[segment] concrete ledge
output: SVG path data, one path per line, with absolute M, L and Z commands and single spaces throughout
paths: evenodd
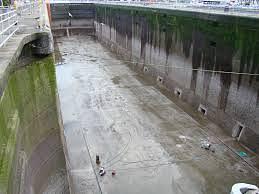
M 71 27 L 65 28 L 67 27 L 64 27 L 60 28 L 52 28 L 52 33 L 54 37 L 65 36 L 77 35 L 84 34 L 92 36 L 95 34 L 95 29 L 92 27 Z
M 44 55 L 51 54 L 54 50 L 53 43 L 53 39 L 51 33 L 46 31 L 42 31 L 44 32 L 37 32 L 30 34 L 23 34 L 16 36 L 9 40 L 7 44 L 4 47 L 0 48 L 0 54 L 1 52 L 0 61 L 0 96 L 2 96 L 2 94 L 6 85 L 10 72 L 16 67 L 20 56 L 25 45 L 29 43 L 33 42 L 35 48 L 33 48 L 35 54 Z

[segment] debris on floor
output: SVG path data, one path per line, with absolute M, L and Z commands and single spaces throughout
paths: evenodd
M 211 146 L 210 142 L 206 141 L 203 141 L 201 144 L 201 148 L 203 148 L 207 150 L 210 150 Z
M 102 176 L 104 176 L 106 172 L 105 171 L 103 167 L 101 167 L 99 171 L 99 175 Z
M 115 170 L 112 171 L 112 176 L 115 176 L 116 174 Z
M 216 149 L 212 148 L 212 144 L 208 141 L 202 141 L 201 144 L 201 148 L 212 151 L 213 153 L 216 151 L 214 150 Z
M 238 155 L 241 157 L 247 157 L 247 153 L 242 151 L 241 151 L 237 153 L 239 154 Z
M 99 155 L 96 155 L 96 164 L 99 165 L 100 163 L 100 159 Z
M 247 193 L 251 194 L 249 193 L 254 194 L 258 194 L 259 192 L 259 188 L 256 186 L 251 184 L 241 183 L 237 183 L 233 185 L 231 190 L 231 194 L 241 194 L 246 193 L 249 194 Z

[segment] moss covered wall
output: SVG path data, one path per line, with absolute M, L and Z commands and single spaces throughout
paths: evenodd
M 33 173 L 28 173 L 34 164 L 30 164 L 31 158 L 37 148 L 37 146 L 51 136 L 57 137 L 55 145 L 62 150 L 59 138 L 59 129 L 56 105 L 56 88 L 55 71 L 53 57 L 49 56 L 36 61 L 25 67 L 19 69 L 12 73 L 8 79 L 8 83 L 1 98 L 0 105 L 0 189 L 0 193 L 31 193 L 26 191 L 26 187 L 33 188 L 33 182 L 28 182 L 26 176 L 32 179 L 35 178 Z M 45 150 L 47 156 L 39 155 L 43 153 L 38 153 L 38 169 L 41 169 L 41 163 L 44 159 L 49 157 L 48 154 L 51 153 L 48 149 L 57 149 L 53 146 L 52 148 L 50 143 Z M 45 181 L 43 177 L 42 183 Z
M 96 34 L 99 40 L 109 43 L 111 47 L 116 46 L 119 53 L 126 55 L 132 60 L 139 61 L 139 68 L 148 67 L 148 73 L 155 77 L 159 75 L 164 78 L 164 84 L 171 90 L 178 88 L 183 91 L 182 99 L 189 102 L 196 110 L 200 103 L 208 109 L 208 117 L 212 119 L 226 129 L 230 135 L 239 122 L 244 125 L 245 129 L 240 140 L 253 150 L 259 153 L 259 76 L 249 74 L 259 74 L 259 20 L 249 18 L 207 14 L 191 12 L 123 6 L 103 5 L 96 5 Z
M 213 70 L 232 70 L 232 58 L 238 51 L 240 56 L 239 72 L 259 73 L 259 20 L 253 19 L 243 19 L 225 16 L 224 18 L 218 18 L 218 16 L 204 18 L 195 17 L 189 13 L 185 15 L 172 11 L 163 11 L 155 9 L 147 9 L 115 6 L 115 7 L 97 6 L 97 21 L 104 23 L 115 29 L 117 33 L 123 36 L 127 35 L 130 40 L 134 36 L 140 38 L 143 44 L 149 43 L 156 48 L 164 49 L 168 58 L 169 54 L 176 52 L 184 53 L 187 59 L 192 54 L 192 63 L 194 67 L 200 67 L 206 65 L 206 69 Z M 175 51 L 176 41 L 180 41 L 182 45 L 181 50 Z M 198 59 L 202 54 L 205 58 L 204 60 Z M 196 54 L 191 53 L 191 46 Z M 223 48 L 227 53 L 221 54 Z M 164 40 L 160 37 L 164 35 Z M 160 47 L 163 43 L 163 48 Z

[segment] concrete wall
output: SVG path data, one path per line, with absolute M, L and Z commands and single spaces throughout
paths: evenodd
M 69 30 L 69 34 L 79 34 L 81 33 L 94 34 L 94 25 L 95 12 L 95 8 L 93 4 L 51 4 L 50 6 L 51 18 L 51 28 L 54 36 L 60 36 L 67 35 L 67 34 Z M 69 17 L 69 12 L 72 16 L 73 17 Z
M 19 62 L 19 57 L 25 55 L 25 53 L 30 57 L 30 56 L 35 54 L 40 55 L 46 55 L 51 53 L 54 51 L 53 38 L 51 34 L 43 31 L 44 32 L 39 32 L 35 33 L 27 34 L 21 40 L 19 39 L 13 44 L 9 46 L 5 47 L 2 47 L 0 50 L 1 53 L 0 58 L 0 96 L 1 96 L 6 86 L 8 78 L 11 72 L 18 66 L 20 66 Z M 27 45 L 25 49 L 24 46 Z M 27 48 L 26 52 L 25 51 Z
M 259 23 L 258 19 L 254 19 L 196 13 L 145 8 L 101 5 L 96 5 L 96 34 L 99 40 L 105 43 L 110 49 L 121 54 L 128 59 L 135 61 L 134 65 L 141 71 L 154 77 L 160 76 L 164 85 L 183 100 L 191 104 L 194 109 L 198 109 L 200 105 L 207 111 L 205 115 L 224 128 L 230 136 L 234 136 L 239 127 L 243 128 L 238 140 L 243 143 L 255 152 L 259 153 L 259 76 L 253 75 L 259 73 Z M 224 73 L 222 72 L 238 72 L 236 73 Z
M 30 194 L 47 192 L 64 193 L 68 193 L 68 185 L 66 180 L 65 160 L 62 145 L 60 138 L 60 126 L 58 118 L 55 72 L 54 63 L 54 59 L 52 55 L 47 55 L 53 50 L 50 45 L 53 47 L 49 34 L 43 35 L 32 34 L 21 41 L 17 49 L 10 62 L 0 68 L 5 67 L 0 75 L 1 86 L 0 101 L 0 193 L 20 194 L 23 193 Z
M 82 27 L 93 28 L 93 13 L 95 17 L 96 36 L 112 50 L 121 54 L 128 60 L 134 61 L 134 65 L 140 70 L 156 79 L 159 75 L 163 80 L 163 84 L 173 93 L 180 94 L 181 99 L 189 103 L 196 111 L 200 106 L 206 110 L 206 116 L 224 128 L 230 136 L 236 136 L 236 132 L 242 128 L 241 134 L 236 138 L 255 152 L 259 153 L 259 105 L 259 88 L 258 84 L 259 80 L 259 70 L 259 24 L 258 19 L 190 12 L 135 7 L 95 4 L 51 4 L 52 30 L 59 35 L 67 35 L 67 27 L 77 33 L 90 34 L 83 31 Z M 73 17 L 69 22 L 68 11 Z

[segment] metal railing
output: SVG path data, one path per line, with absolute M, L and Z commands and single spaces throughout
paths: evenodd
M 231 0 L 49 0 L 51 4 L 67 3 L 70 4 L 78 4 L 85 3 L 114 5 L 129 6 L 134 6 L 139 7 L 165 9 L 170 10 L 187 11 L 201 13 L 209 14 L 224 15 L 228 15 L 242 17 L 259 18 L 259 0 L 255 0 L 255 3 L 248 6 L 245 6 L 240 3 L 238 4 L 230 4 L 227 2 Z M 204 4 L 205 1 L 213 1 L 220 3 L 215 5 L 213 4 Z M 238 0 L 239 3 L 242 0 Z M 197 1 L 202 1 L 198 3 Z
M 205 4 L 206 0 L 51 0 L 50 1 L 51 4 L 60 3 L 80 3 L 111 4 L 121 5 L 140 6 L 145 6 L 167 8 L 182 8 L 189 7 L 187 8 L 213 9 L 217 8 L 215 9 L 223 10 L 227 7 L 233 11 L 241 12 L 246 11 L 255 11 L 258 15 L 259 5 L 259 0 L 254 0 L 251 4 L 246 6 L 242 4 L 242 0 L 237 0 L 236 4 L 232 4 L 231 5 L 230 0 L 208 0 L 206 1 L 215 2 L 218 4 Z
M 18 17 L 25 13 L 32 13 L 32 9 L 35 7 L 35 3 L 27 3 L 29 4 L 24 4 L 17 7 L 17 10 L 12 9 L 14 8 L 8 7 L 0 7 L 0 48 L 4 46 L 9 39 L 16 33 L 19 28 L 18 21 Z
M 35 3 L 25 3 L 27 4 L 23 4 L 19 6 L 17 6 L 17 11 L 18 15 L 22 15 L 24 13 L 31 13 L 33 8 L 35 5 Z
M 0 15 L 0 48 L 11 38 L 18 29 L 18 19 L 17 12 L 14 10 L 9 10 L 8 12 L 1 14 Z

